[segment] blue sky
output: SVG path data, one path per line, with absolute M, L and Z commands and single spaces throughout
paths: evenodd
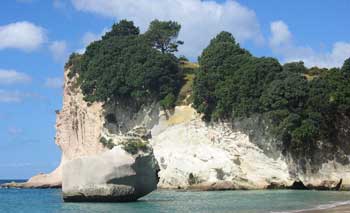
M 2 0 L 0 10 L 0 179 L 9 178 L 27 178 L 40 172 L 49 172 L 57 166 L 60 160 L 60 149 L 54 144 L 55 128 L 55 110 L 61 108 L 62 100 L 62 79 L 64 62 L 72 51 L 83 52 L 86 45 L 101 36 L 114 22 L 124 18 L 131 19 L 144 30 L 151 19 L 175 20 L 181 23 L 184 28 L 179 38 L 185 41 L 185 45 L 180 49 L 180 53 L 194 60 L 215 34 L 222 30 L 230 31 L 243 46 L 257 56 L 273 56 L 284 62 L 304 59 L 306 66 L 320 66 L 325 67 L 340 66 L 346 57 L 350 57 L 350 2 L 346 0 L 304 0 L 275 0 L 263 1 L 259 0 L 215 1 L 185 0 L 67 0 Z

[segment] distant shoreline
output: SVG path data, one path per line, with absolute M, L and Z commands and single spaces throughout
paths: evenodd
M 0 185 L 6 183 L 12 182 L 21 183 L 26 182 L 29 180 L 27 179 L 0 179 Z

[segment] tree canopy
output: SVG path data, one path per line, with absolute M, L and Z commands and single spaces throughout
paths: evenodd
M 305 67 L 303 62 L 293 62 L 282 65 L 276 59 L 268 57 L 255 57 L 240 46 L 229 32 L 221 32 L 211 40 L 209 44 L 198 58 L 199 68 L 191 69 L 190 77 L 193 88 L 183 89 L 192 92 L 193 107 L 209 122 L 223 120 L 232 122 L 237 119 L 260 116 L 265 120 L 270 133 L 283 142 L 284 151 L 292 153 L 296 156 L 307 155 L 317 146 L 317 142 L 321 140 L 331 144 L 336 131 L 339 118 L 346 116 L 350 118 L 350 58 L 345 61 L 341 69 L 337 68 L 328 69 L 315 67 L 309 68 Z M 173 54 L 183 42 L 177 40 L 181 25 L 175 22 L 154 20 L 143 35 L 132 21 L 123 20 L 112 26 L 111 31 L 106 33 L 101 40 L 91 43 L 84 54 L 72 54 L 66 65 L 70 70 L 68 77 L 77 77 L 77 81 L 84 95 L 85 100 L 89 102 L 99 101 L 104 102 L 127 100 L 140 106 L 151 101 L 157 101 L 165 108 L 173 108 L 177 100 L 180 88 L 183 84 L 184 64 L 190 64 L 185 57 L 181 57 L 181 61 Z M 178 65 L 182 64 L 183 68 Z
M 348 73 L 349 76 L 350 74 L 350 58 L 349 58 L 345 60 L 343 65 L 341 69 L 342 72 L 347 73 Z
M 177 40 L 181 27 L 182 26 L 178 23 L 173 21 L 163 21 L 155 20 L 151 22 L 148 30 L 145 34 L 146 39 L 150 42 L 151 45 L 157 49 L 158 49 L 163 53 L 170 53 L 177 52 L 178 50 L 178 46 L 183 44 L 183 42 L 178 40 Z
M 99 101 L 106 102 L 110 101 L 131 100 L 136 103 L 141 104 L 145 103 L 151 100 L 157 100 L 164 104 L 165 107 L 173 106 L 175 101 L 173 97 L 177 95 L 179 89 L 181 76 L 179 70 L 179 64 L 177 58 L 172 54 L 168 52 L 162 52 L 150 45 L 145 36 L 139 33 L 139 28 L 134 26 L 133 22 L 123 20 L 118 23 L 113 25 L 112 30 L 104 35 L 101 40 L 93 42 L 86 48 L 86 52 L 77 59 L 78 55 L 73 55 L 67 65 L 73 64 L 69 75 L 71 77 L 78 73 L 78 82 L 86 100 L 90 102 Z
M 229 32 L 220 32 L 210 43 L 199 58 L 200 68 L 194 81 L 193 96 L 193 105 L 199 112 L 204 114 L 204 119 L 208 121 L 224 120 L 231 121 L 241 118 L 245 118 L 255 115 L 262 115 L 267 121 L 270 133 L 283 141 L 285 150 L 300 155 L 307 155 L 316 145 L 318 140 L 332 142 L 331 138 L 334 134 L 338 117 L 345 114 L 350 115 L 350 80 L 346 76 L 350 69 L 350 59 L 346 60 L 341 70 L 335 68 L 331 69 L 321 69 L 314 67 L 309 69 L 305 67 L 303 62 L 286 63 L 282 67 L 276 59 L 263 57 L 259 58 L 254 57 L 247 51 L 241 48 Z
M 112 30 L 106 33 L 102 38 L 103 39 L 107 39 L 111 37 L 120 36 L 126 36 L 139 35 L 140 33 L 140 31 L 138 27 L 134 26 L 134 23 L 131 21 L 126 20 L 122 20 L 118 23 L 113 24 L 112 29 Z

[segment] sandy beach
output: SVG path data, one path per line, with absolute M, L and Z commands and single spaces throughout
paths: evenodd
M 321 209 L 305 210 L 307 211 L 300 211 L 300 213 L 343 213 L 347 212 L 345 213 L 350 213 L 350 205 L 348 204 L 344 205 L 341 205 L 333 208 Z

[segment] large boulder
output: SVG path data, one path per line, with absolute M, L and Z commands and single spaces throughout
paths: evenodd
M 131 154 L 125 151 L 122 146 L 115 146 L 114 148 L 101 154 L 97 155 L 83 157 L 69 161 L 63 165 L 63 174 L 62 189 L 64 201 L 69 202 L 125 202 L 134 201 L 141 197 L 146 195 L 156 189 L 159 180 L 158 175 L 159 167 L 151 148 L 146 150 L 139 151 Z

